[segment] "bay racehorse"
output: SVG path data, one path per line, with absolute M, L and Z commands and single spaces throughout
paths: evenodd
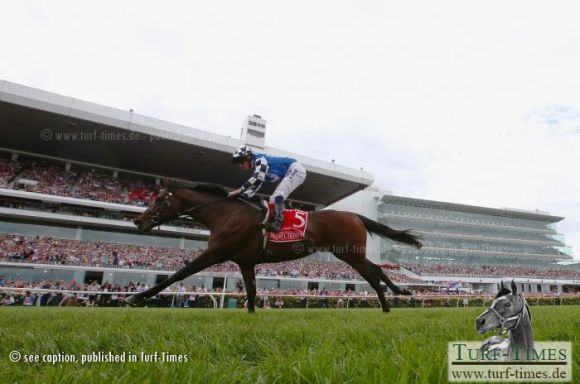
M 377 293 L 383 311 L 388 313 L 389 309 L 381 284 L 382 280 L 395 294 L 411 294 L 406 290 L 402 290 L 387 277 L 381 268 L 366 258 L 366 248 L 367 232 L 420 248 L 422 245 L 416 236 L 405 230 L 396 230 L 357 214 L 332 210 L 322 210 L 309 213 L 304 238 L 301 242 L 287 243 L 268 243 L 264 250 L 262 226 L 264 212 L 260 207 L 240 198 L 228 198 L 226 188 L 212 184 L 199 184 L 189 187 L 164 179 L 163 186 L 155 200 L 134 222 L 141 231 L 146 232 L 155 227 L 184 215 L 190 216 L 207 227 L 210 233 L 206 249 L 181 269 L 162 282 L 147 290 L 129 297 L 126 301 L 131 306 L 143 305 L 145 299 L 153 296 L 172 284 L 209 267 L 229 260 L 239 265 L 245 285 L 247 295 L 249 312 L 254 312 L 256 291 L 255 272 L 255 265 L 262 263 L 275 263 L 302 258 L 317 251 L 329 251 L 356 270 L 372 287 Z

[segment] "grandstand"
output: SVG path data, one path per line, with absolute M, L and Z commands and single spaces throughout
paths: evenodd
M 4 137 L 0 149 L 0 282 L 9 286 L 38 287 L 111 287 L 150 286 L 164 279 L 205 248 L 209 232 L 191 219 L 179 219 L 160 227 L 149 234 L 139 233 L 131 220 L 145 210 L 164 175 L 190 181 L 213 182 L 231 187 L 238 187 L 246 177 L 228 161 L 231 153 L 243 141 L 179 125 L 7 82 L 0 80 L 0 124 Z M 442 291 L 452 286 L 456 289 L 495 291 L 500 280 L 515 278 L 525 292 L 543 292 L 575 290 L 580 286 L 580 270 L 555 264 L 571 258 L 571 252 L 554 225 L 564 218 L 545 213 L 475 207 L 395 196 L 367 187 L 374 182 L 370 173 L 265 147 L 266 153 L 290 155 L 299 159 L 309 171 L 308 181 L 289 202 L 291 206 L 316 211 L 329 206 L 358 212 L 394 227 L 415 229 L 424 239 L 425 247 L 419 250 L 399 246 L 387 240 L 369 238 L 369 256 L 389 269 L 387 273 L 398 284 L 415 290 Z M 367 292 L 371 287 L 347 265 L 326 254 L 318 254 L 303 260 L 258 266 L 257 271 L 259 289 L 298 292 L 328 291 L 335 292 Z M 184 280 L 187 289 L 236 291 L 242 278 L 235 264 L 224 263 Z
M 424 246 L 420 251 L 405 247 L 384 239 L 374 239 L 373 256 L 376 261 L 398 264 L 413 277 L 432 282 L 459 282 L 458 286 L 474 290 L 495 291 L 499 282 L 514 279 L 518 281 L 523 292 L 548 292 L 556 290 L 575 290 L 580 283 L 580 270 L 577 265 L 561 265 L 573 260 L 571 247 L 566 246 L 564 236 L 557 231 L 557 225 L 563 218 L 545 212 L 490 208 L 396 196 L 391 193 L 372 188 L 368 188 L 334 205 L 342 209 L 350 209 L 356 206 L 365 206 L 368 216 L 393 227 L 413 229 L 422 239 Z
M 186 259 L 205 247 L 209 231 L 188 219 L 178 220 L 162 226 L 150 234 L 140 234 L 131 221 L 135 216 L 146 209 L 148 201 L 153 197 L 162 177 L 168 176 L 188 181 L 212 182 L 238 188 L 248 175 L 244 175 L 230 161 L 232 151 L 244 142 L 240 140 L 140 115 L 131 111 L 123 111 L 0 80 L 0 121 L 3 137 L 0 153 L 0 233 L 2 237 L 0 273 L 6 282 L 10 279 L 120 282 L 133 280 L 152 285 L 180 267 Z M 372 176 L 366 172 L 266 147 L 263 152 L 278 155 L 286 155 L 298 158 L 308 171 L 308 183 L 299 189 L 288 202 L 290 206 L 308 210 L 320 209 L 371 184 Z M 230 266 L 227 272 L 206 272 L 193 277 L 187 282 L 206 287 L 235 287 L 240 279 L 234 267 Z M 322 279 L 310 285 L 323 288 L 325 279 L 335 284 L 334 279 L 312 272 Z M 262 284 L 279 286 L 285 284 L 266 275 Z M 288 286 L 294 286 L 296 278 L 289 278 Z M 118 264 L 114 263 L 113 251 L 117 254 Z M 358 275 L 354 283 L 362 285 Z M 309 283 L 304 281 L 298 285 L 306 287 Z M 225 273 L 236 276 L 227 279 Z

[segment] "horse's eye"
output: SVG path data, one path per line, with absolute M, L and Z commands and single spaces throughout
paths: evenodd
M 510 306 L 511 308 L 511 303 L 510 302 L 506 302 L 504 305 L 504 306 L 509 308 Z

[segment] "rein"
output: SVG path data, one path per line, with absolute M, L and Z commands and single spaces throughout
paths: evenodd
M 181 211 L 176 214 L 175 218 L 179 218 L 183 216 L 192 216 L 191 212 L 204 207 L 228 200 L 230 198 L 223 198 L 207 203 L 201 204 L 191 208 L 184 210 L 186 211 Z M 161 213 L 159 209 L 152 217 L 152 221 L 156 226 L 161 224 L 162 219 L 161 218 Z M 173 196 L 173 192 L 168 192 L 163 199 L 162 205 L 168 205 L 169 207 L 170 203 L 169 199 Z
M 206 207 L 219 203 L 226 201 L 233 200 L 229 197 L 223 198 L 206 203 L 200 204 L 182 211 L 177 212 L 175 218 L 179 218 L 185 216 L 189 216 L 193 218 L 193 212 Z M 163 220 L 161 216 L 161 210 L 158 210 L 155 215 L 153 215 L 151 220 L 155 227 L 156 226 L 161 225 L 162 221 L 167 221 L 167 219 Z M 175 194 L 172 192 L 167 192 L 162 201 L 161 204 L 168 207 L 170 206 L 170 199 Z M 248 205 L 257 210 L 261 210 L 261 208 L 257 206 L 246 200 L 239 197 L 234 198 Z
M 227 197 L 225 198 L 220 199 L 207 203 L 201 204 L 195 207 L 193 207 L 181 212 L 178 212 L 178 217 L 182 216 L 188 214 L 186 215 L 192 216 L 190 211 L 194 211 L 200 208 L 202 208 L 221 202 L 232 200 L 231 198 Z M 242 198 L 237 197 L 234 199 L 236 199 L 248 205 L 257 210 L 260 210 L 260 208 Z
M 177 213 L 177 217 L 186 216 L 194 216 L 190 213 L 201 208 L 202 208 L 221 202 L 223 202 L 231 199 L 229 198 L 223 198 L 207 203 L 201 204 L 183 211 Z M 168 193 L 168 196 L 171 197 L 173 193 Z

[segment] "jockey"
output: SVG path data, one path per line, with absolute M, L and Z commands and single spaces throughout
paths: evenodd
M 247 146 L 241 146 L 233 154 L 232 162 L 239 164 L 240 168 L 246 170 L 253 169 L 254 172 L 250 179 L 240 188 L 229 193 L 229 197 L 240 195 L 247 198 L 251 198 L 260 188 L 264 182 L 279 183 L 269 200 L 275 206 L 275 215 L 273 221 L 268 223 L 266 227 L 269 231 L 278 232 L 282 226 L 283 218 L 284 202 L 292 192 L 300 186 L 304 181 L 306 177 L 306 171 L 302 165 L 293 158 L 271 156 L 260 153 L 255 153 Z

